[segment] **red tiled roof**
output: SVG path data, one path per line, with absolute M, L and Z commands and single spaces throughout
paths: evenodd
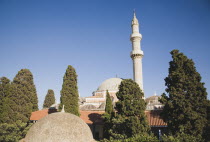
M 48 115 L 48 109 L 44 109 L 42 110 L 37 111 L 33 112 L 32 113 L 30 119 L 31 120 L 39 120 L 47 115 Z
M 84 123 L 91 124 L 95 123 L 100 124 L 104 123 L 103 122 L 102 117 L 101 119 L 101 114 L 105 113 L 103 112 L 105 111 L 80 111 L 80 118 L 84 120 L 86 122 Z M 47 109 L 42 109 L 44 110 L 40 110 L 38 111 L 32 112 L 30 119 L 31 120 L 39 120 L 44 117 L 48 115 L 49 114 L 49 110 Z
M 158 126 L 163 127 L 167 126 L 167 123 L 164 122 L 163 119 L 160 118 L 160 114 L 161 110 L 152 110 L 150 111 L 145 111 L 145 113 L 147 117 L 148 122 L 150 126 L 156 126 L 157 127 Z
M 86 122 L 84 123 L 91 124 L 103 124 L 103 118 L 102 120 L 101 115 L 105 112 L 103 111 L 80 111 L 80 118 L 84 120 Z M 160 118 L 160 114 L 161 110 L 153 110 L 151 111 L 145 111 L 145 113 L 147 117 L 149 125 L 155 127 L 153 126 L 164 127 L 168 125 Z M 46 116 L 49 112 L 48 111 L 50 110 L 46 109 L 42 109 L 44 110 L 40 110 L 38 111 L 32 112 L 32 116 L 31 114 L 30 120 L 38 120 Z
M 84 120 L 86 122 L 84 123 L 90 124 L 94 124 L 92 123 L 99 124 L 103 124 L 103 118 L 102 120 L 101 115 L 105 112 L 103 111 L 80 111 L 80 118 Z

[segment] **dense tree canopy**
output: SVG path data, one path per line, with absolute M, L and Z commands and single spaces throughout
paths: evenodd
M 182 53 L 176 50 L 171 51 L 172 59 L 170 62 L 169 72 L 168 77 L 165 78 L 165 85 L 167 86 L 166 90 L 167 94 L 164 93 L 160 101 L 165 105 L 162 114 L 164 121 L 168 123 L 168 127 L 172 134 L 183 133 L 196 136 L 202 135 L 204 126 L 205 126 L 207 121 L 206 118 L 207 98 L 207 94 L 206 89 L 201 81 L 201 75 L 197 72 L 193 60 L 189 59 Z
M 19 121 L 15 121 L 17 122 L 12 124 L 4 123 L 0 123 L 0 142 L 17 142 L 23 138 L 24 138 L 27 132 L 32 125 L 32 123 L 29 124 L 25 123 L 21 122 L 23 121 L 17 120 Z
M 3 78 L 0 78 L 0 123 L 13 123 L 14 119 L 13 112 L 12 107 L 13 109 L 14 102 L 12 100 L 12 87 L 10 81 L 10 80 L 5 77 L 1 77 Z
M 79 116 L 79 105 L 78 103 L 79 97 L 77 83 L 77 75 L 75 69 L 71 66 L 69 65 L 63 78 L 63 83 L 61 92 L 60 103 L 60 110 L 64 104 L 65 106 L 65 112 L 68 112 L 76 115 Z
M 50 89 L 49 89 L 46 96 L 44 101 L 43 108 L 48 108 L 55 103 L 55 98 L 54 91 Z
M 13 86 L 13 100 L 16 104 L 14 110 L 14 111 L 16 114 L 16 119 L 18 120 L 22 120 L 23 122 L 27 122 L 29 119 L 32 111 L 34 111 L 38 110 L 38 100 L 36 92 L 36 89 L 33 80 L 33 76 L 29 69 L 21 69 L 15 77 L 12 84 Z
M 126 79 L 121 82 L 121 83 L 119 87 L 119 91 L 117 93 L 117 97 L 119 100 L 116 104 L 115 108 L 117 112 L 116 111 L 116 116 L 112 118 L 112 123 L 113 125 L 111 131 L 110 129 L 111 135 L 114 139 L 122 139 L 135 136 L 141 134 L 146 134 L 148 133 L 150 129 L 146 119 L 145 112 L 146 104 L 144 100 L 143 99 L 143 93 L 137 83 L 130 79 Z

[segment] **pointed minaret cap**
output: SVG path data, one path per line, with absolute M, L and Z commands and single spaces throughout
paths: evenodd
M 132 21 L 132 25 L 138 25 L 138 21 L 136 17 L 135 8 L 133 12 L 134 12 L 133 20 Z
M 135 9 L 133 10 L 134 16 L 135 19 L 136 17 Z
M 64 108 L 64 104 L 61 111 L 61 112 L 65 112 Z

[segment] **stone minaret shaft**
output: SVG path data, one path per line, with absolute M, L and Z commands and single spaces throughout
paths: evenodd
M 134 80 L 140 87 L 143 92 L 143 79 L 142 70 L 142 66 L 143 50 L 142 52 L 140 43 L 142 38 L 142 36 L 139 32 L 139 24 L 135 14 L 135 13 L 134 11 L 134 16 L 132 22 L 132 33 L 130 39 L 132 43 L 132 46 L 131 57 L 133 61 L 133 76 Z

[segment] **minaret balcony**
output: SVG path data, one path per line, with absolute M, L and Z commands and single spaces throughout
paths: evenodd
M 130 40 L 139 39 L 141 40 L 142 39 L 142 35 L 139 33 L 132 33 L 130 37 Z
M 132 51 L 131 51 L 130 55 L 132 59 L 135 55 L 135 57 L 138 56 L 143 57 L 144 54 L 142 50 L 134 51 L 136 50 Z

